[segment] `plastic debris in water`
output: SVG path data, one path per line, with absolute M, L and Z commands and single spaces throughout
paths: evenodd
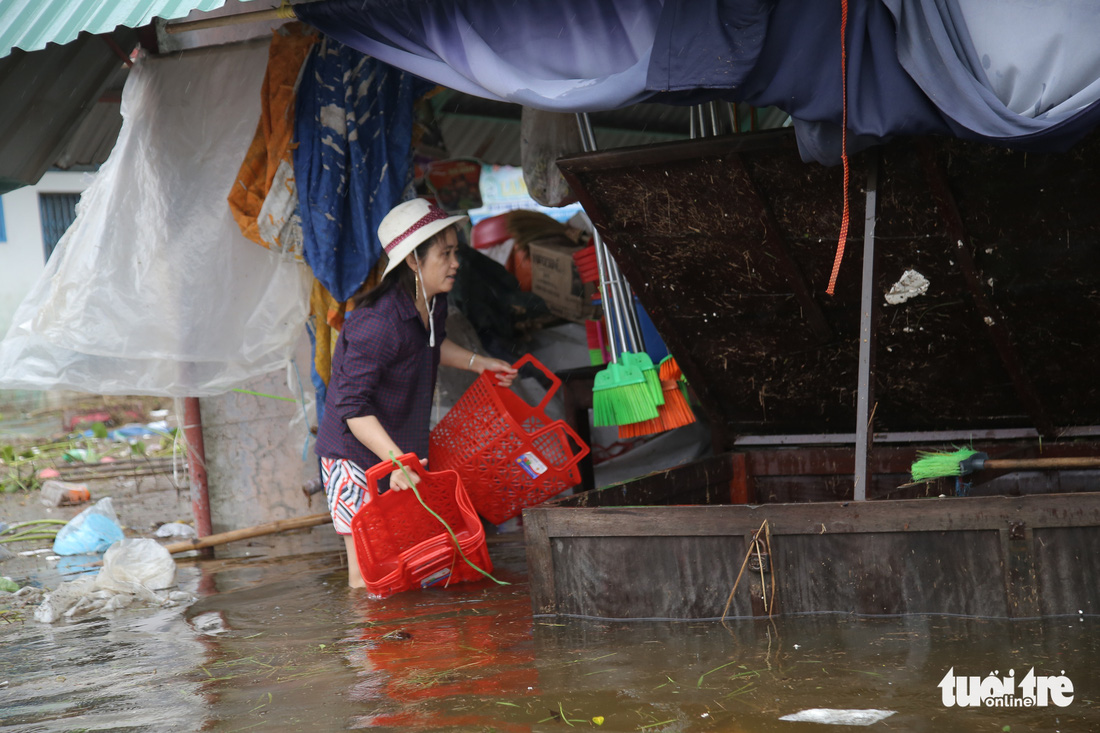
M 892 716 L 897 711 L 892 711 L 873 709 L 807 709 L 794 714 L 781 717 L 778 720 L 790 722 L 808 722 L 824 724 L 860 726 L 868 726 Z

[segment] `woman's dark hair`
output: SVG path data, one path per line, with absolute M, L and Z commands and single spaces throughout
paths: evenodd
M 414 272 L 407 266 L 396 265 L 375 287 L 368 290 L 357 292 L 351 299 L 353 309 L 372 306 L 386 294 L 395 287 L 400 287 L 416 302 L 416 278 Z M 441 239 L 449 227 L 432 236 L 416 247 L 415 252 L 419 260 L 424 260 L 435 243 Z

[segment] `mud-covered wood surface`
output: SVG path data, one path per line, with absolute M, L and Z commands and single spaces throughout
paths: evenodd
M 1100 385 L 1093 375 L 1100 360 L 1100 208 L 1095 205 L 1100 169 L 1100 136 L 1094 134 L 1066 154 L 1028 154 L 953 140 L 904 141 L 852 158 L 851 229 L 835 295 L 825 295 L 842 212 L 842 170 L 801 161 L 791 131 L 773 131 L 573 157 L 559 161 L 710 416 L 731 435 L 853 431 L 855 415 L 865 155 L 880 155 L 876 233 L 879 262 L 875 286 L 882 298 L 907 270 L 916 270 L 931 282 L 927 292 L 901 304 L 882 306 L 877 334 L 874 430 L 894 431 L 1036 426 L 1035 406 L 1022 399 L 1021 390 L 1033 389 L 1047 418 L 1057 427 L 1100 423 Z M 979 292 L 969 285 L 956 254 L 960 237 L 976 268 Z M 1008 365 L 991 326 L 1004 327 L 1017 362 Z M 947 199 L 932 184 L 936 175 L 946 181 Z M 993 310 L 993 319 L 979 307 L 982 297 Z M 953 226 L 946 208 L 959 211 Z

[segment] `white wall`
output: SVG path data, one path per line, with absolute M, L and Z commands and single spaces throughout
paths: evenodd
M 7 332 L 15 311 L 45 267 L 44 246 L 38 200 L 39 193 L 82 193 L 92 181 L 93 174 L 81 172 L 58 172 L 46 172 L 36 186 L 21 188 L 0 197 L 2 207 L 7 241 L 0 241 L 0 338 Z

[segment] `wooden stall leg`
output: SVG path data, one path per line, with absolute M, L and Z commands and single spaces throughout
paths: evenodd
M 730 504 L 750 504 L 755 503 L 755 492 L 750 479 L 746 457 L 744 453 L 732 453 L 730 456 L 732 468 L 732 477 L 730 481 Z

